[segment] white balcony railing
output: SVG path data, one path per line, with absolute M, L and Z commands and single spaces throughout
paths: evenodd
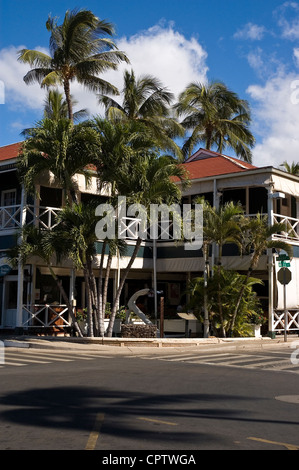
M 60 328 L 71 327 L 71 321 L 69 317 L 68 309 L 66 305 L 51 305 L 45 304 L 43 305 L 35 304 L 33 305 L 23 305 L 23 320 L 22 327 L 26 328 L 29 327 L 35 327 L 48 328 L 53 327 Z
M 273 217 L 274 223 L 281 223 L 285 225 L 285 229 L 283 232 L 275 234 L 274 236 L 276 239 L 280 239 L 292 241 L 298 241 L 299 243 L 299 219 L 294 218 L 278 214 L 273 214 Z
M 20 229 L 23 225 L 32 225 L 47 229 L 51 229 L 57 225 L 57 217 L 61 208 L 41 206 L 27 205 L 23 207 L 20 205 L 14 205 L 10 206 L 0 206 L 0 235 L 3 235 L 9 231 L 14 231 Z M 299 219 L 273 213 L 273 223 L 283 223 L 286 229 L 279 233 L 273 235 L 273 238 L 280 239 L 294 243 L 299 243 Z M 137 218 L 129 217 L 125 217 L 121 219 L 120 228 L 120 234 L 121 238 L 136 239 L 141 229 L 142 220 Z M 157 228 L 158 240 L 168 239 L 173 240 L 174 227 L 173 226 L 173 221 L 169 221 L 168 226 L 164 220 L 164 224 L 159 222 Z M 147 239 L 151 240 L 150 228 L 147 231 Z M 247 217 L 254 217 L 254 214 L 251 214 Z
M 23 210 L 21 205 L 16 205 L 12 206 L 6 206 L 0 207 L 0 231 L 4 234 L 8 231 L 20 229 L 22 226 L 22 218 L 24 225 L 33 225 L 38 226 L 42 228 L 53 228 L 57 223 L 57 215 L 61 209 L 57 208 L 40 206 L 36 208 L 32 205 L 26 205 Z
M 6 206 L 0 207 L 0 230 L 10 230 L 16 228 L 20 228 L 21 226 L 21 206 L 19 205 L 15 205 L 11 206 Z

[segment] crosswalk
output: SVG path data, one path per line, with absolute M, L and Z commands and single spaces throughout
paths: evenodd
M 37 349 L 23 349 L 13 350 L 9 348 L 5 348 L 4 354 L 1 362 L 0 363 L 0 369 L 11 366 L 16 367 L 22 367 L 36 364 L 43 365 L 58 363 L 69 363 L 77 360 L 84 361 L 90 361 L 101 358 L 107 359 L 113 357 L 106 354 L 89 354 L 85 352 L 77 353 L 73 351 L 64 351 L 60 352 Z
M 216 366 L 236 368 L 278 371 L 299 374 L 299 366 L 298 361 L 291 361 L 291 350 L 266 352 L 218 352 L 205 353 L 192 350 L 194 351 L 190 352 L 185 351 L 180 353 L 169 352 L 161 353 L 141 353 L 128 355 L 127 358 L 138 358 L 142 360 L 148 360 L 165 361 L 171 363 L 183 363 L 187 364 Z M 39 349 L 25 349 L 5 348 L 4 360 L 0 362 L 0 369 L 10 367 L 21 367 L 37 365 L 47 365 L 55 363 L 68 363 L 76 361 L 92 361 L 98 359 L 110 359 L 114 357 L 113 354 L 97 352 L 90 353 L 87 351 L 54 351 Z
M 192 353 L 171 354 L 153 355 L 142 355 L 141 358 L 145 360 L 154 360 L 165 361 L 174 363 L 199 364 L 214 366 L 218 366 L 238 368 L 257 369 L 276 371 L 282 371 L 299 374 L 299 366 L 298 361 L 291 361 L 291 351 L 281 351 L 278 353 L 235 353 L 226 352 L 218 353 L 205 354 L 192 351 Z

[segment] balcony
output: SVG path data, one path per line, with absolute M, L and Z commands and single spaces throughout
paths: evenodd
M 20 205 L 0 206 L 0 236 L 14 233 L 25 225 L 32 225 L 46 229 L 51 229 L 57 225 L 57 217 L 62 208 L 40 206 L 36 207 L 29 204 L 23 207 Z M 273 235 L 273 239 L 282 240 L 294 245 L 299 245 L 299 219 L 290 217 L 284 215 L 273 213 L 273 223 L 282 223 L 286 226 L 284 231 Z M 121 219 L 120 228 L 120 238 L 131 239 L 136 239 L 141 230 L 142 220 L 137 218 L 129 217 L 125 217 Z M 157 230 L 158 240 L 174 240 L 173 233 L 174 232 L 173 221 L 169 221 L 167 225 L 164 220 L 164 224 L 158 223 Z M 144 232 L 147 240 L 151 240 L 150 230 L 148 229 Z M 250 214 L 249 217 L 254 217 L 254 214 Z
M 283 215 L 273 213 L 273 222 L 276 223 L 281 223 L 285 225 L 285 229 L 283 232 L 275 234 L 273 237 L 275 239 L 286 241 L 289 243 L 294 244 L 299 244 L 299 219 L 285 216 Z
M 5 235 L 8 233 L 12 233 L 26 225 L 33 225 L 41 227 L 39 228 L 52 229 L 57 223 L 57 216 L 61 208 L 46 207 L 40 206 L 37 208 L 32 205 L 27 205 L 22 209 L 22 205 L 14 205 L 12 206 L 4 206 L 0 207 L 0 235 Z

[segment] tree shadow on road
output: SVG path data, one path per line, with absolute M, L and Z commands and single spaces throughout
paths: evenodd
M 36 428 L 46 428 L 51 430 L 80 431 L 87 435 L 91 432 L 97 415 L 101 412 L 105 417 L 101 429 L 104 445 L 109 445 L 112 437 L 129 442 L 140 442 L 144 445 L 156 445 L 167 447 L 170 442 L 179 449 L 197 449 L 199 444 L 213 444 L 214 448 L 225 443 L 226 437 L 223 432 L 217 432 L 218 421 L 231 422 L 259 422 L 255 413 L 254 417 L 242 407 L 242 401 L 249 401 L 248 397 L 230 396 L 219 394 L 178 394 L 168 395 L 110 390 L 102 388 L 83 387 L 73 387 L 69 386 L 27 390 L 2 396 L 0 400 L 0 419 L 2 423 L 8 423 L 18 426 Z M 211 433 L 211 425 L 207 426 L 211 419 L 216 432 Z M 284 424 L 299 425 L 298 421 Z M 227 406 L 229 402 L 234 403 L 234 407 Z

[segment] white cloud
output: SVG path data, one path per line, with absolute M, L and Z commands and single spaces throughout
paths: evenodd
M 254 149 L 253 154 L 253 163 L 258 166 L 265 166 L 270 165 L 278 168 L 285 160 L 289 162 L 298 161 L 299 149 L 299 77 L 294 74 L 289 74 L 281 73 L 273 77 L 268 79 L 264 86 L 256 85 L 252 85 L 247 90 L 253 101 L 253 125 L 252 130 L 259 142 Z
M 282 37 L 287 38 L 285 39 L 295 40 L 299 38 L 299 4 L 296 2 L 287 1 L 275 10 L 274 15 L 277 17 L 278 23 L 281 29 Z
M 159 78 L 165 87 L 176 95 L 182 91 L 186 85 L 193 81 L 206 81 L 207 67 L 206 63 L 207 53 L 195 38 L 188 39 L 176 31 L 172 25 L 165 27 L 158 25 L 147 30 L 128 38 L 124 37 L 119 40 L 117 45 L 119 49 L 125 51 L 130 60 L 131 64 L 120 65 L 117 72 L 109 71 L 103 77 L 121 89 L 123 85 L 123 72 L 125 68 L 133 68 L 136 75 L 150 74 Z M 6 104 L 18 112 L 25 109 L 35 111 L 40 109 L 42 115 L 43 103 L 45 92 L 38 84 L 26 85 L 22 79 L 29 69 L 28 65 L 17 62 L 17 52 L 25 46 L 11 47 L 0 50 L 0 79 L 5 83 Z M 97 97 L 75 82 L 71 86 L 71 93 L 78 102 L 77 108 L 87 108 L 92 115 L 102 112 L 97 102 Z M 47 52 L 44 48 L 36 48 Z M 16 117 L 16 121 L 20 118 Z
M 35 110 L 41 108 L 44 97 L 44 91 L 39 88 L 41 87 L 37 84 L 27 86 L 23 80 L 23 78 L 29 70 L 28 65 L 20 63 L 17 59 L 18 51 L 25 46 L 16 47 L 14 46 L 9 46 L 11 47 L 0 50 L 0 80 L 3 81 L 5 89 L 5 102 L 10 109 L 14 109 L 20 112 L 24 109 L 24 107 Z M 45 51 L 45 49 L 37 48 L 39 50 Z
M 161 79 L 162 83 L 176 95 L 182 91 L 192 81 L 206 81 L 206 76 L 208 69 L 206 63 L 207 53 L 195 38 L 187 39 L 182 35 L 174 30 L 172 24 L 167 28 L 157 25 L 142 33 L 128 38 L 123 38 L 119 41 L 118 45 L 120 49 L 126 52 L 131 62 L 131 66 L 137 75 L 146 74 L 151 74 Z
M 261 40 L 266 32 L 266 28 L 264 26 L 260 26 L 256 24 L 249 22 L 243 28 L 238 30 L 234 35 L 235 40 L 236 39 L 253 40 Z

